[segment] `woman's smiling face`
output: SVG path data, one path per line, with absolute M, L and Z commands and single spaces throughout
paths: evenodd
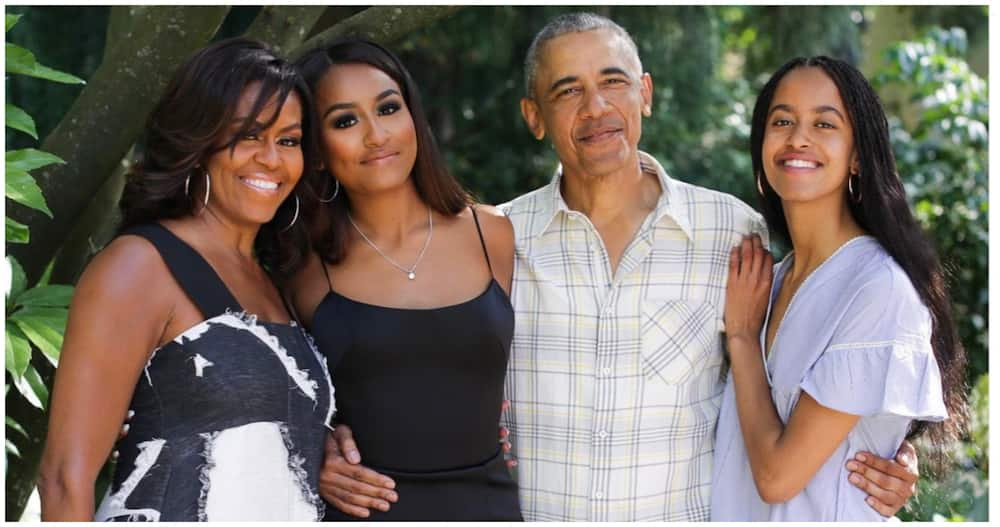
M 773 97 L 767 118 L 762 150 L 762 161 L 768 183 L 785 202 L 808 202 L 838 193 L 844 197 L 849 176 L 857 171 L 858 166 L 853 137 L 853 128 L 836 83 L 819 67 L 801 67 L 789 71 L 780 81 Z

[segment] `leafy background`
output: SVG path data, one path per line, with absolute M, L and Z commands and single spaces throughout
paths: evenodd
M 749 119 L 756 93 L 771 72 L 794 55 L 828 54 L 856 63 L 877 88 L 891 116 L 891 133 L 900 173 L 917 216 L 933 238 L 946 265 L 961 338 L 970 356 L 969 384 L 973 423 L 969 436 L 954 445 L 921 445 L 951 451 L 954 462 L 943 474 L 922 473 L 918 494 L 898 516 L 908 520 L 986 520 L 988 516 L 988 229 L 988 135 L 987 6 L 820 6 L 798 7 L 732 6 L 589 7 L 585 8 L 614 18 L 635 36 L 645 68 L 654 78 L 654 116 L 644 122 L 642 148 L 656 156 L 673 177 L 728 192 L 757 205 L 748 151 Z M 98 86 L 101 70 L 129 66 L 127 55 L 147 53 L 137 24 L 174 22 L 192 34 L 193 22 L 176 22 L 183 8 L 91 7 L 16 7 L 6 11 L 24 17 L 7 31 L 7 239 L 10 285 L 6 298 L 7 520 L 20 518 L 33 483 L 44 430 L 44 411 L 52 369 L 57 362 L 70 286 L 75 281 L 88 258 L 108 241 L 115 220 L 114 203 L 120 190 L 122 154 L 104 146 L 107 136 L 128 134 L 135 122 L 100 122 L 107 108 L 156 84 L 148 79 L 119 81 L 90 100 L 76 78 L 57 73 L 67 71 Z M 466 7 L 388 39 L 418 82 L 438 140 L 454 173 L 484 202 L 499 203 L 544 184 L 556 165 L 554 152 L 527 133 L 516 106 L 524 88 L 521 62 L 533 35 L 550 17 L 577 7 Z M 218 18 L 205 32 L 213 39 L 252 33 L 288 51 L 304 38 L 373 15 L 351 27 L 399 24 L 365 6 L 186 8 L 201 19 Z M 77 211 L 59 204 L 89 177 L 84 162 L 113 155 L 91 204 Z M 67 138 L 84 114 L 97 123 L 73 144 L 87 146 L 65 165 L 39 147 L 39 140 L 56 152 L 70 151 Z M 32 229 L 49 227 L 50 223 L 74 225 L 66 237 L 29 239 Z M 146 54 L 142 60 L 165 77 L 176 67 L 161 55 Z M 279 22 L 300 20 L 310 30 L 290 40 Z M 38 244 L 54 246 L 41 261 L 28 253 Z M 404 8 L 403 17 L 421 18 L 418 8 Z M 90 114 L 73 113 L 71 105 L 84 103 Z M 258 32 L 258 25 L 271 24 L 272 33 Z M 37 517 L 37 503 L 24 518 Z M 27 263 L 23 269 L 16 260 L 21 254 Z

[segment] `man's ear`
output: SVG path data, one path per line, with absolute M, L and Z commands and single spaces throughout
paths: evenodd
M 640 91 L 643 101 L 642 115 L 649 118 L 652 114 L 652 104 L 653 82 L 650 73 L 643 73 L 640 80 L 641 84 Z
M 545 135 L 545 130 L 544 123 L 541 117 L 538 105 L 533 99 L 525 97 L 520 100 L 520 107 L 522 115 L 529 129 L 534 137 L 538 140 L 542 140 Z

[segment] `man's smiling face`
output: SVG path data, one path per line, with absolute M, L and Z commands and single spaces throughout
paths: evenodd
M 529 127 L 538 139 L 549 135 L 566 172 L 598 178 L 625 169 L 636 163 L 642 116 L 650 112 L 652 81 L 648 74 L 643 74 L 638 57 L 624 38 L 608 30 L 598 29 L 561 35 L 547 42 L 541 51 L 533 88 L 533 99 L 522 99 L 522 111 Z

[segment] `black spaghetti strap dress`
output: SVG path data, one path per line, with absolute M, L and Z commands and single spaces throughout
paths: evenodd
M 135 411 L 128 435 L 117 444 L 120 455 L 111 486 L 96 514 L 96 519 L 113 521 L 317 520 L 323 517 L 325 504 L 318 494 L 318 475 L 323 461 L 326 426 L 334 411 L 333 391 L 325 363 L 300 325 L 263 322 L 244 311 L 209 264 L 193 249 L 160 224 L 139 225 L 123 234 L 143 236 L 157 248 L 175 279 L 206 319 L 154 351 L 136 386 L 130 408 Z
M 482 294 L 464 303 L 432 309 L 401 309 L 378 306 L 352 300 L 331 289 L 315 310 L 311 329 L 321 352 L 327 356 L 338 396 L 338 421 L 350 425 L 362 456 L 362 464 L 395 479 L 399 500 L 386 512 L 372 510 L 368 521 L 522 521 L 516 484 L 506 468 L 497 435 L 504 379 L 514 327 L 514 315 L 510 299 L 493 279 Z M 328 505 L 326 521 L 358 520 Z M 473 212 L 484 254 L 486 250 L 477 218 Z

